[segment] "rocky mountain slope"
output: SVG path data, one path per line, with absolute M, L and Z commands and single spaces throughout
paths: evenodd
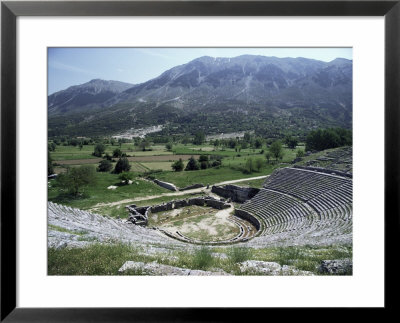
M 194 115 L 203 114 L 215 114 L 238 113 L 242 115 L 251 115 L 263 120 L 291 115 L 300 118 L 311 119 L 340 126 L 351 126 L 352 112 L 352 60 L 338 58 L 330 62 L 325 62 L 302 58 L 282 58 L 247 55 L 231 58 L 200 57 L 186 64 L 180 65 L 164 72 L 158 77 L 141 84 L 133 85 L 112 81 L 96 80 L 55 93 L 49 97 L 49 128 L 55 135 L 62 130 L 63 122 L 61 118 L 66 116 L 72 132 L 78 133 L 84 129 L 99 129 L 111 133 L 116 129 L 122 130 L 141 125 L 150 125 L 175 122 L 184 123 Z
M 72 86 L 64 90 L 51 94 L 48 98 L 48 109 L 49 115 L 55 115 L 73 112 L 79 113 L 93 107 L 98 107 L 105 103 L 109 99 L 133 86 L 133 84 L 125 83 L 117 81 L 107 81 L 99 79 L 94 79 L 86 83 L 79 85 Z

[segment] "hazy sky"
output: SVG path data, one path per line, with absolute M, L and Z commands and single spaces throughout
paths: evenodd
M 233 57 L 245 54 L 282 57 L 302 57 L 320 60 L 328 62 L 338 57 L 352 59 L 352 48 L 48 48 L 48 94 L 63 90 L 70 86 L 85 83 L 96 78 L 107 80 L 116 80 L 136 84 L 141 83 L 158 76 L 163 72 L 177 65 L 181 65 L 201 56 L 224 57 Z

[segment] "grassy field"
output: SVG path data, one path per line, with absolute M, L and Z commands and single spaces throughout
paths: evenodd
M 252 273 L 241 273 L 237 264 L 250 259 L 271 262 L 276 262 L 282 265 L 290 265 L 299 270 L 310 271 L 318 276 L 322 274 L 317 270 L 322 260 L 352 258 L 352 246 L 344 246 L 315 247 L 311 246 L 293 247 L 272 247 L 256 249 L 250 249 L 238 247 L 231 247 L 227 248 L 217 247 L 212 248 L 204 247 L 191 252 L 172 250 L 168 253 L 147 255 L 138 247 L 131 245 L 106 245 L 94 244 L 86 248 L 59 249 L 49 248 L 48 253 L 48 275 L 121 275 L 117 270 L 128 260 L 147 263 L 155 261 L 161 264 L 170 265 L 182 268 L 200 269 L 202 270 L 221 269 L 228 273 L 236 275 L 247 275 Z M 129 271 L 123 275 L 145 275 L 148 273 L 141 271 Z M 227 257 L 213 257 L 216 253 L 223 254 Z M 349 271 L 346 275 L 352 275 Z
M 189 185 L 198 183 L 205 185 L 210 185 L 221 182 L 226 181 L 239 179 L 259 176 L 266 175 L 270 174 L 277 166 L 269 165 L 262 168 L 260 172 L 254 172 L 250 174 L 245 174 L 240 170 L 229 167 L 211 168 L 203 170 L 193 171 L 171 172 L 167 172 L 159 173 L 155 174 L 156 178 L 160 180 L 170 182 L 174 184 L 179 187 L 185 187 Z
M 236 154 L 249 155 L 260 154 L 261 149 L 243 149 L 242 148 L 240 152 L 236 152 L 235 149 L 229 148 L 215 148 L 212 146 L 206 144 L 200 145 L 183 145 L 179 144 L 172 147 L 174 148 L 171 150 L 176 154 L 194 154 L 198 155 L 202 154 L 213 155 L 220 155 L 226 157 L 230 157 L 238 155 Z
M 235 185 L 240 186 L 245 186 L 257 188 L 261 188 L 264 182 L 265 182 L 265 178 L 261 178 L 263 179 L 258 179 L 246 181 L 242 181 L 242 182 L 235 183 Z
M 157 170 L 168 171 L 172 171 L 172 167 L 173 162 L 166 161 L 164 162 L 142 162 L 141 165 L 151 170 Z M 188 162 L 184 161 L 184 167 L 186 167 L 187 163 Z
M 155 178 L 172 183 L 181 188 L 194 184 L 210 185 L 222 182 L 270 174 L 275 168 L 283 166 L 275 163 L 267 164 L 264 154 L 260 154 L 261 149 L 242 149 L 239 153 L 232 149 L 221 150 L 221 148 L 215 150 L 213 146 L 205 144 L 200 146 L 192 145 L 177 145 L 173 147 L 173 153 L 169 151 L 162 145 L 153 145 L 149 151 L 135 151 L 132 144 L 122 144 L 121 150 L 133 157 L 128 157 L 131 167 L 131 171 L 136 175 L 132 185 L 121 186 L 118 175 L 107 173 L 96 173 L 96 183 L 92 184 L 85 188 L 83 193 L 77 197 L 72 197 L 58 188 L 54 179 L 50 181 L 47 200 L 88 210 L 100 203 L 108 203 L 148 196 L 160 195 L 169 191 L 141 178 L 151 171 L 160 171 L 151 175 Z M 81 165 L 90 165 L 97 168 L 100 158 L 95 158 L 91 155 L 94 149 L 94 145 L 88 145 L 81 148 L 69 146 L 57 146 L 56 151 L 50 154 L 55 162 L 62 165 L 55 168 L 56 173 L 64 172 L 67 167 L 77 167 Z M 183 159 L 185 167 L 190 156 L 197 158 L 202 154 L 223 155 L 222 164 L 219 168 L 210 168 L 202 170 L 174 172 L 171 167 L 174 160 Z M 123 206 L 119 206 L 96 208 L 96 212 L 107 215 L 124 217 L 126 213 Z M 260 170 L 247 173 L 242 172 L 249 158 L 262 160 L 263 166 Z M 295 157 L 296 151 L 285 148 L 283 162 L 291 162 Z M 260 187 L 263 181 L 262 179 L 242 184 L 256 187 Z M 114 149 L 119 148 L 119 145 L 106 145 L 106 152 L 111 154 Z M 107 189 L 110 185 L 119 186 L 116 190 Z M 163 201 L 167 201 L 168 197 L 164 197 Z M 170 201 L 174 197 L 169 197 Z
M 159 195 L 168 191 L 151 182 L 139 178 L 135 178 L 132 185 L 121 185 L 121 181 L 118 179 L 118 175 L 109 173 L 102 173 L 96 172 L 95 178 L 96 182 L 91 184 L 85 188 L 83 194 L 75 198 L 60 189 L 56 184 L 56 180 L 50 180 L 48 190 L 48 200 L 54 202 L 71 206 L 83 209 L 88 209 L 99 203 L 106 203 L 118 201 L 125 199 L 129 199 L 152 195 Z M 106 189 L 112 185 L 117 186 L 116 190 Z
M 79 146 L 63 146 L 61 145 L 56 147 L 55 151 L 51 152 L 51 157 L 54 161 L 63 160 L 84 159 L 99 158 L 92 155 L 95 145 L 83 145 L 81 149 Z M 106 148 L 105 153 L 112 155 L 114 149 L 120 148 L 122 152 L 126 154 L 132 156 L 149 156 L 168 155 L 172 155 L 173 153 L 168 151 L 164 146 L 158 145 L 154 145 L 151 147 L 152 151 L 141 151 L 135 148 L 132 143 L 125 143 L 120 146 L 116 144 L 114 146 L 109 144 L 105 145 Z

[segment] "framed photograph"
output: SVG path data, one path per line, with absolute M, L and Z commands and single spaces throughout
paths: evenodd
M 400 4 L 396 1 L 205 1 L 41 2 L 3 1 L 1 8 L 2 35 L 1 130 L 2 143 L 1 252 L 1 320 L 12 322 L 33 320 L 46 321 L 172 321 L 225 320 L 238 310 L 311 307 L 328 308 L 390 308 L 394 305 L 388 291 L 396 279 L 388 260 L 398 228 L 398 196 L 399 22 Z

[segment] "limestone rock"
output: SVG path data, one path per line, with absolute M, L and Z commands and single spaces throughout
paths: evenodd
M 172 276 L 176 275 L 183 276 L 204 276 L 225 275 L 229 275 L 222 271 L 215 272 L 209 271 L 198 270 L 194 270 L 167 265 L 159 264 L 155 262 L 147 263 L 130 261 L 126 261 L 123 265 L 119 270 L 120 273 L 124 272 L 130 269 L 136 270 L 140 270 L 149 275 L 162 276 L 167 276 L 165 275 Z
M 292 266 L 285 266 L 287 265 L 282 266 L 275 262 L 268 262 L 253 260 L 249 260 L 239 264 L 240 269 L 242 273 L 258 274 L 263 275 L 269 275 L 273 276 L 282 275 L 286 276 L 287 275 L 302 275 L 307 276 L 314 274 L 311 272 L 298 270 L 298 269 Z
M 319 266 L 319 271 L 323 273 L 336 274 L 352 274 L 352 259 L 351 259 L 345 258 L 347 259 L 330 260 L 326 260 L 322 261 L 320 267 Z

